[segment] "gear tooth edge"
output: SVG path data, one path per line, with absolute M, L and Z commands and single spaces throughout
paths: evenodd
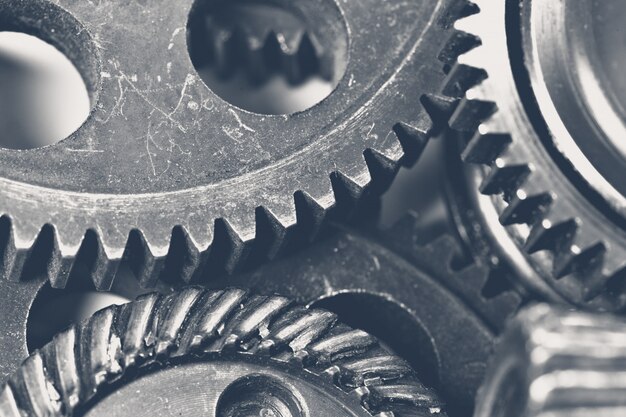
M 510 201 L 517 191 L 524 183 L 531 173 L 531 167 L 525 164 L 515 165 L 508 165 L 505 163 L 500 163 L 498 158 L 479 186 L 480 193 L 487 195 L 491 195 L 504 194 L 505 201 Z
M 298 234 L 304 240 L 308 242 L 314 240 L 319 233 L 327 217 L 328 211 L 335 203 L 334 197 L 315 198 L 307 192 L 302 190 L 294 192 L 294 201 L 296 213 Z
M 407 415 L 403 411 L 407 412 L 411 415 L 445 416 L 442 403 L 435 399 L 428 389 L 422 386 L 398 384 L 399 385 L 389 385 L 369 386 L 355 390 L 361 396 L 361 400 L 364 407 L 371 413 L 382 413 L 387 412 L 393 415 Z M 411 414 L 416 412 L 417 410 L 418 414 Z
M 460 55 L 466 53 L 480 45 L 480 38 L 472 34 L 455 30 L 445 45 L 441 50 L 438 56 L 438 60 L 445 64 L 449 68 L 443 71 L 447 73 L 451 67 L 455 65 Z
M 27 416 L 49 416 L 58 415 L 62 408 L 62 404 L 60 395 L 51 381 L 44 364 L 43 353 L 39 350 L 27 358 L 19 369 L 18 377 L 19 383 L 23 388 L 17 390 L 21 398 L 18 401 Z
M 385 382 L 398 380 L 412 374 L 414 371 L 408 363 L 400 358 L 394 356 L 383 355 L 372 358 L 360 359 L 355 360 L 339 365 L 339 375 L 336 380 L 343 388 L 355 388 L 366 385 L 368 381 L 376 380 Z
M 130 268 L 141 287 L 146 288 L 153 287 L 161 273 L 164 266 L 164 260 L 167 252 L 163 249 L 153 252 L 154 247 L 150 244 L 142 230 L 136 229 L 132 229 L 129 233 L 123 256 L 123 258 Z
M 372 190 L 377 193 L 382 193 L 389 187 L 399 170 L 400 166 L 399 161 L 403 151 L 393 153 L 389 152 L 385 153 L 375 149 L 369 148 L 364 151 L 363 155 L 365 160 L 372 180 L 368 186 Z
M 559 219 L 550 215 L 556 210 L 551 210 L 543 219 L 532 226 L 529 234 L 524 245 L 527 252 L 531 254 L 535 253 L 539 251 L 546 250 L 553 252 L 558 252 L 571 247 L 573 241 L 578 230 L 579 225 L 576 219 L 571 218 Z
M 53 375 L 54 385 L 59 394 L 65 410 L 72 410 L 79 404 L 81 396 L 81 383 L 78 371 L 78 361 L 74 347 L 79 336 L 74 326 L 54 336 L 52 343 L 45 348 L 46 352 L 46 361 L 47 367 Z
M 370 183 L 371 179 L 369 173 L 366 169 L 362 176 L 354 178 L 347 175 L 340 171 L 335 171 L 330 174 L 331 184 L 334 193 L 336 208 L 342 208 L 350 212 L 363 195 L 364 194 L 366 185 Z
M 606 314 L 594 314 L 570 311 L 562 307 L 539 304 L 523 310 L 515 319 L 502 337 L 479 393 L 475 413 L 475 417 L 490 417 L 496 409 L 504 415 L 511 413 L 536 416 L 542 415 L 569 416 L 624 415 L 626 408 L 623 401 L 625 388 L 623 382 L 624 365 L 626 354 L 626 328 L 623 321 L 616 317 Z M 520 401 L 503 402 L 502 397 L 508 392 L 521 392 Z
M 266 259 L 274 259 L 284 253 L 289 243 L 293 238 L 295 228 L 297 224 L 297 220 L 295 202 L 292 201 L 292 205 L 279 211 L 286 214 L 282 216 L 278 217 L 271 208 L 265 206 L 257 207 L 255 214 L 256 231 L 251 257 Z
M 544 193 L 536 195 L 529 195 L 522 189 L 518 189 L 515 193 L 513 198 L 508 205 L 503 211 L 499 219 L 500 223 L 505 226 L 516 224 L 533 224 L 545 214 L 548 210 L 553 201 L 553 196 L 549 193 Z
M 4 417 L 23 417 L 23 413 L 20 411 L 14 390 L 10 383 L 8 383 L 0 390 L 0 414 Z
M 268 297 L 255 297 L 255 302 L 249 304 L 242 309 L 233 319 L 230 324 L 230 329 L 228 337 L 224 341 L 225 345 L 229 345 L 237 343 L 242 346 L 251 339 L 258 337 L 265 338 L 269 333 L 269 328 L 271 321 L 284 312 L 292 305 L 293 301 L 285 297 L 275 296 Z
M 450 118 L 450 126 L 453 130 L 461 132 L 477 132 L 482 122 L 488 119 L 496 113 L 497 109 L 496 103 L 480 99 L 474 99 L 467 96 L 471 91 L 466 92 L 466 97 L 463 98 Z
M 154 271 L 160 271 L 159 279 L 165 281 L 172 281 L 173 278 L 179 283 L 189 284 L 194 274 L 199 268 L 202 256 L 200 251 L 205 248 L 201 247 L 199 243 L 195 241 L 187 227 L 179 225 L 172 229 L 171 239 L 168 253 L 163 261 L 163 265 Z M 151 282 L 156 273 L 148 274 L 148 281 Z
M 400 122 L 395 124 L 392 129 L 398 140 L 403 150 L 404 154 L 400 161 L 404 166 L 410 166 L 417 162 L 427 145 L 431 136 L 429 133 L 433 130 L 433 123 L 428 114 L 421 113 L 418 119 L 415 123 L 408 123 Z
M 488 78 L 487 74 L 485 70 L 457 62 L 450 69 L 443 84 L 442 93 L 447 96 L 459 99 L 467 96 L 467 92 L 473 88 L 478 86 Z
M 282 320 L 278 320 L 270 326 L 269 333 L 259 345 L 259 350 L 273 354 L 281 348 L 288 345 L 291 352 L 297 353 L 302 351 L 313 342 L 323 336 L 338 319 L 335 314 L 322 310 L 314 310 L 302 309 L 297 311 L 298 317 L 289 316 L 293 321 L 286 319 L 288 315 L 285 315 Z
M 134 302 L 122 306 L 122 310 L 124 319 L 118 321 L 124 321 L 127 325 L 119 331 L 122 336 L 122 347 L 121 354 L 123 361 L 125 367 L 130 367 L 135 365 L 144 359 L 151 356 L 151 352 L 155 344 L 155 336 L 151 331 L 153 325 L 152 321 L 156 315 L 155 313 L 163 297 L 156 293 L 152 293 L 138 297 Z
M 431 128 L 428 132 L 430 137 L 438 135 L 443 132 L 448 125 L 450 118 L 455 111 L 459 101 L 456 98 L 443 95 L 430 93 L 431 94 L 425 94 L 420 97 L 421 104 L 432 122 Z
M 377 343 L 376 340 L 369 334 L 363 331 L 345 328 L 327 336 L 307 347 L 306 350 L 307 356 L 314 361 L 317 366 L 328 365 L 332 364 L 338 360 L 352 357 L 364 352 Z
M 461 157 L 464 162 L 469 163 L 485 164 L 490 165 L 505 151 L 512 141 L 510 135 L 497 133 L 483 134 L 476 132 L 462 151 Z
M 255 230 L 245 230 L 243 225 L 247 222 L 238 222 L 242 219 L 231 219 L 219 218 L 214 221 L 213 236 L 213 240 L 206 255 L 206 263 L 205 268 L 209 270 L 223 271 L 228 274 L 231 274 L 243 267 L 250 254 L 255 236 L 254 237 Z M 254 224 L 256 220 L 252 219 L 248 224 Z M 254 212 L 250 212 L 250 216 L 255 216 Z
M 169 302 L 163 305 L 167 308 L 160 314 L 161 318 L 158 331 L 155 337 L 155 355 L 158 357 L 170 355 L 171 351 L 176 349 L 181 332 L 183 331 L 186 320 L 189 316 L 190 312 L 199 299 L 201 299 L 203 292 L 200 288 L 194 287 L 189 287 L 168 297 Z

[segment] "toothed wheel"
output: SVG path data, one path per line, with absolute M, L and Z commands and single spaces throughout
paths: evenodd
M 390 2 L 337 2 L 333 0 L 270 2 L 302 18 L 324 51 L 333 49 L 322 41 L 345 42 L 346 55 L 328 62 L 337 86 L 331 95 L 309 110 L 285 115 L 265 115 L 246 112 L 224 101 L 206 86 L 196 71 L 187 40 L 195 21 L 210 11 L 215 1 L 113 1 L 92 3 L 73 0 L 0 1 L 0 30 L 20 31 L 35 34 L 67 54 L 84 77 L 92 102 L 92 113 L 82 127 L 64 141 L 42 148 L 16 151 L 0 148 L 0 277 L 16 281 L 37 273 L 47 274 L 54 287 L 62 288 L 78 263 L 99 289 L 109 289 L 122 257 L 146 286 L 161 276 L 180 276 L 183 282 L 220 271 L 232 272 L 253 259 L 272 258 L 297 242 L 313 237 L 331 207 L 345 217 L 364 196 L 384 189 L 400 165 L 418 157 L 433 127 L 423 108 L 440 115 L 450 108 L 448 100 L 426 95 L 444 79 L 434 56 L 449 32 L 456 14 L 457 0 L 401 0 Z M 342 59 L 346 62 L 344 74 L 337 73 Z
M 624 368 L 626 323 L 621 319 L 605 314 L 594 314 L 570 311 L 542 303 L 522 311 L 508 329 L 500 342 L 486 378 L 477 399 L 476 417 L 508 417 L 513 416 L 536 417 L 580 417 L 587 416 L 608 417 L 625 415 L 626 409 L 624 402 L 625 389 L 623 380 Z
M 426 243 L 415 242 L 421 234 L 418 218 L 409 214 L 388 231 L 368 233 L 339 229 L 337 234 L 317 242 L 306 250 L 281 260 L 276 260 L 245 274 L 239 274 L 209 283 L 212 289 L 220 289 L 234 285 L 261 294 L 282 294 L 304 304 L 337 312 L 344 323 L 371 333 L 405 360 L 417 371 L 421 381 L 435 389 L 446 403 L 448 414 L 457 417 L 465 417 L 473 407 L 473 400 L 484 375 L 487 361 L 491 355 L 494 341 L 508 319 L 520 306 L 522 299 L 517 292 L 491 283 L 502 281 L 501 272 L 483 263 L 470 264 L 460 267 L 453 262 L 461 249 L 457 241 L 449 236 L 442 236 Z M 0 346 L 0 385 L 28 354 L 27 343 L 31 352 L 44 344 L 53 335 L 48 333 L 35 337 L 38 328 L 55 326 L 48 311 L 55 311 L 55 317 L 61 314 L 58 306 L 80 304 L 81 295 L 92 296 L 94 289 L 85 288 L 82 276 L 75 276 L 64 290 L 53 290 L 44 280 L 25 282 L 0 281 L 0 293 L 14 294 L 0 306 Z M 113 293 L 133 299 L 140 289 L 123 287 L 133 283 L 133 279 L 117 280 Z M 162 281 L 159 290 L 167 294 L 171 289 Z M 70 320 L 57 326 L 53 333 L 71 324 Z
M 217 417 L 250 415 L 290 417 L 324 415 L 368 416 L 380 414 L 402 416 L 445 416 L 442 404 L 433 392 L 422 385 L 409 365 L 380 346 L 373 336 L 359 330 L 354 330 L 338 322 L 332 313 L 293 305 L 288 299 L 276 296 L 252 296 L 241 290 L 206 291 L 196 288 L 187 288 L 167 296 L 148 294 L 131 303 L 101 310 L 84 323 L 61 333 L 48 345 L 30 356 L 0 393 L 0 410 L 5 417 L 90 415 L 143 416 L 171 413 L 182 416 L 212 415 Z
M 471 15 L 456 22 L 459 31 L 442 55 L 452 67 L 445 85 L 444 94 L 462 99 L 451 120 L 453 129 L 470 133 L 463 155 L 465 162 L 483 164 L 488 168 L 478 173 L 481 193 L 492 197 L 492 203 L 509 236 L 499 237 L 500 231 L 492 232 L 501 246 L 512 238 L 537 273 L 526 274 L 525 285 L 552 299 L 565 299 L 576 305 L 596 309 L 617 311 L 626 307 L 626 193 L 623 177 L 626 167 L 622 141 L 626 120 L 623 78 L 617 69 L 623 67 L 626 54 L 619 36 L 623 35 L 622 19 L 626 11 L 623 1 L 566 1 L 562 2 L 477 0 Z

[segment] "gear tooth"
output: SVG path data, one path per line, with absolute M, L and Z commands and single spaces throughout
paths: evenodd
M 118 362 L 119 357 L 111 349 L 111 341 L 117 337 L 113 331 L 114 318 L 118 307 L 114 306 L 99 311 L 93 315 L 84 329 L 80 334 L 81 341 L 79 342 L 80 350 L 78 354 L 80 359 L 80 372 L 84 375 L 89 375 L 88 379 L 82 381 L 83 385 L 83 398 L 87 398 L 94 394 L 98 386 L 116 374 L 121 369 Z
M 42 357 L 42 352 L 37 352 L 25 360 L 19 372 L 20 385 L 23 385 L 24 394 L 21 402 L 26 410 L 26 415 L 33 416 L 48 416 L 59 415 L 62 405 L 59 399 L 58 395 L 47 374 L 44 365 L 44 360 Z
M 487 195 L 503 194 L 502 193 L 512 196 L 515 192 L 524 182 L 531 172 L 529 165 L 508 165 L 505 163 L 499 163 L 499 158 L 494 164 L 489 172 L 483 180 L 480 186 L 480 192 Z
M 466 53 L 480 45 L 480 40 L 477 36 L 465 32 L 455 31 L 441 51 L 438 56 L 439 60 L 448 66 L 454 66 L 458 59 L 461 54 Z
M 139 282 L 141 287 L 146 288 L 154 287 L 160 275 L 164 265 L 164 253 L 160 251 L 156 254 L 152 252 L 152 247 L 148 242 L 144 233 L 142 230 L 135 229 L 130 232 L 123 257 L 130 267 L 136 278 Z
M 418 214 L 412 211 L 405 214 L 388 229 L 384 233 L 384 235 L 389 237 L 389 239 L 397 240 L 401 239 L 408 247 L 412 247 L 415 235 L 414 230 L 416 228 L 416 224 L 419 218 Z
M 450 119 L 450 127 L 455 130 L 463 132 L 476 132 L 483 121 L 486 120 L 494 114 L 497 110 L 497 105 L 493 102 L 489 101 L 469 99 L 467 97 L 462 100 Z
M 443 404 L 434 398 L 430 390 L 420 384 L 416 385 L 391 385 L 367 386 L 367 395 L 362 397 L 362 401 L 365 408 L 372 413 L 376 413 L 400 411 L 399 415 L 405 415 L 401 410 L 406 409 L 415 411 L 415 409 L 424 410 L 423 413 L 417 414 L 434 416 L 443 415 Z
M 182 226 L 177 226 L 172 230 L 172 234 L 169 251 L 164 261 L 162 270 L 159 278 L 168 282 L 176 281 L 187 283 L 191 282 L 193 275 L 197 270 L 200 264 L 201 256 L 199 246 L 193 239 L 186 227 Z
M 568 219 L 560 221 L 552 219 L 552 221 L 549 217 L 537 223 L 533 226 L 525 243 L 526 250 L 531 254 L 542 250 L 559 251 L 563 248 L 569 248 L 575 236 L 578 229 L 578 222 L 574 219 Z M 549 215 L 554 211 L 551 209 Z
M 601 264 L 607 248 L 601 243 L 597 243 L 581 249 L 573 245 L 563 250 L 558 251 L 555 255 L 553 265 L 554 270 L 553 273 L 557 280 L 573 273 L 580 273 L 592 288 L 597 288 L 591 281 L 594 275 L 592 270 Z
M 18 405 L 17 401 L 17 397 L 11 384 L 8 382 L 0 393 L 0 415 L 7 417 L 23 417 L 23 414 Z
M 47 367 L 54 373 L 53 378 L 55 382 L 54 384 L 59 393 L 64 406 L 66 410 L 73 410 L 78 404 L 81 397 L 81 382 L 78 373 L 78 364 L 74 348 L 78 335 L 74 326 L 54 337 L 52 344 L 48 345 L 49 353 L 47 356 L 50 362 Z
M 365 190 L 365 186 L 372 180 L 367 169 L 366 172 L 355 178 L 349 176 L 340 171 L 336 171 L 331 174 L 331 184 L 334 192 L 337 209 L 342 210 L 342 212 L 351 213 L 356 205 L 363 195 Z
M 194 306 L 202 296 L 203 292 L 200 288 L 192 287 L 188 287 L 179 292 L 167 297 L 167 301 L 162 304 L 160 315 L 161 319 L 155 341 L 155 353 L 157 357 L 167 355 L 177 348 L 180 336 L 184 331 L 185 322 Z
M 298 61 L 298 66 L 300 69 L 302 77 L 306 78 L 307 77 L 319 70 L 320 60 L 320 56 L 319 49 L 311 36 L 308 32 L 304 32 L 301 36 L 298 47 L 297 57 Z M 324 79 L 332 79 L 332 73 L 329 74 L 326 68 L 326 71 L 321 71 L 321 74 Z
M 306 349 L 310 357 L 319 365 L 325 365 L 332 364 L 338 360 L 351 357 L 368 349 L 376 343 L 375 339 L 370 335 L 364 331 L 345 328 L 331 334 L 314 343 Z
M 390 186 L 398 171 L 400 166 L 398 161 L 401 158 L 402 152 L 401 148 L 398 143 L 397 152 L 388 152 L 385 154 L 377 150 L 369 148 L 364 151 L 364 157 L 372 180 L 369 186 L 376 194 L 381 193 Z
M 432 127 L 432 122 L 428 116 L 423 114 L 420 120 L 416 124 L 398 123 L 393 126 L 393 131 L 401 145 L 404 153 L 402 160 L 402 163 L 409 166 L 414 164 L 419 158 L 423 152 L 428 142 L 430 137 L 429 133 Z
M 127 318 L 126 322 L 127 326 L 121 330 L 122 340 L 121 338 L 122 349 L 121 354 L 124 359 L 124 363 L 127 367 L 136 364 L 139 359 L 146 354 L 146 348 L 151 348 L 154 344 L 155 335 L 150 333 L 151 329 L 153 325 L 152 320 L 156 317 L 155 310 L 158 306 L 162 298 L 159 294 L 154 293 L 141 296 L 133 303 L 122 306 L 122 310 L 125 311 Z
M 516 191 L 514 197 L 500 216 L 500 223 L 504 225 L 521 224 L 532 224 L 545 213 L 546 213 L 553 200 L 551 194 L 547 193 L 536 195 L 528 195 L 522 188 Z
M 272 210 L 264 206 L 256 208 L 256 237 L 251 252 L 251 256 L 255 259 L 274 259 L 286 250 L 286 247 L 293 237 L 295 226 L 297 223 L 295 204 L 285 210 L 281 207 L 279 212 L 288 214 L 282 216 L 282 220 L 277 217 Z
M 339 365 L 340 373 L 337 381 L 346 388 L 355 388 L 360 386 L 364 386 L 367 380 L 377 379 L 383 381 L 390 381 L 397 380 L 413 373 L 411 366 L 405 361 L 397 357 L 391 356 L 380 356 L 372 358 L 362 359 Z
M 433 125 L 429 132 L 430 136 L 434 136 L 442 132 L 448 125 L 448 123 L 458 104 L 458 100 L 456 98 L 445 96 L 438 94 L 425 94 L 420 97 L 420 101 L 425 110 L 432 121 Z
M 487 77 L 486 70 L 462 64 L 457 63 L 450 70 L 446 78 L 442 92 L 449 97 L 459 98 L 463 98 L 467 91 L 483 82 Z
M 491 164 L 499 157 L 512 141 L 510 135 L 506 134 L 483 134 L 476 132 L 463 151 L 461 155 L 464 162 L 468 163 Z
M 214 224 L 214 237 L 208 257 L 208 262 L 212 270 L 222 270 L 229 274 L 231 274 L 243 267 L 249 256 L 254 238 L 255 230 L 244 231 L 245 225 L 254 224 L 253 220 L 245 221 L 240 218 L 238 219 L 232 218 L 230 219 L 217 219 Z M 238 223 L 230 223 L 234 221 Z
M 298 234 L 305 242 L 313 240 L 318 234 L 325 221 L 327 214 L 326 206 L 330 207 L 335 202 L 330 199 L 317 200 L 305 191 L 297 191 L 294 195 L 294 201 L 296 209 L 297 225 Z

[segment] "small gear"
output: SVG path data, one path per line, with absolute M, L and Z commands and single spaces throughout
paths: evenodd
M 422 381 L 435 388 L 448 405 L 448 415 L 465 417 L 472 408 L 474 396 L 482 380 L 495 340 L 509 317 L 517 311 L 523 300 L 517 291 L 497 285 L 497 290 L 492 290 L 492 282 L 500 283 L 502 279 L 500 271 L 483 262 L 453 268 L 456 255 L 462 252 L 457 240 L 449 236 L 442 236 L 425 243 L 417 242 L 415 238 L 421 235 L 419 220 L 415 215 L 408 215 L 387 231 L 358 232 L 343 228 L 301 252 L 266 264 L 248 273 L 228 277 L 205 284 L 210 288 L 221 289 L 230 286 L 245 288 L 259 294 L 281 294 L 307 305 L 329 309 L 339 314 L 343 322 L 374 335 L 411 364 L 418 372 Z M 6 378 L 28 354 L 27 334 L 33 315 L 27 306 L 34 306 L 39 298 L 45 299 L 47 284 L 42 280 L 29 282 L 0 281 L 0 292 L 15 294 L 0 307 L 0 313 L 5 319 L 0 322 L 0 343 L 4 348 L 0 355 L 0 382 Z M 161 282 L 159 290 L 166 294 L 172 290 L 170 284 Z M 60 293 L 70 292 L 71 282 L 66 290 L 54 290 Z M 128 296 L 137 293 L 120 291 Z M 120 283 L 128 284 L 130 280 L 124 280 Z M 85 282 L 78 277 L 76 282 Z
M 102 309 L 84 323 L 58 334 L 51 343 L 28 358 L 0 393 L 0 410 L 5 417 L 38 416 L 104 415 L 133 416 L 162 415 L 175 409 L 176 415 L 193 416 L 208 413 L 218 416 L 233 416 L 255 412 L 259 415 L 301 416 L 316 415 L 348 415 L 445 416 L 442 404 L 434 393 L 421 384 L 408 364 L 381 347 L 373 336 L 359 330 L 354 330 L 338 322 L 332 313 L 296 306 L 284 297 L 248 295 L 244 290 L 207 291 L 192 287 L 168 295 L 148 294 L 129 304 Z
M 186 40 L 195 20 L 217 3 L 211 0 L 176 2 L 139 0 L 97 3 L 38 0 L 27 2 L 11 0 L 0 3 L 0 28 L 34 34 L 56 46 L 72 60 L 84 78 L 93 104 L 90 117 L 76 133 L 56 144 L 29 150 L 0 149 L 0 277 L 18 281 L 43 272 L 57 289 L 64 287 L 76 264 L 88 265 L 86 276 L 101 290 L 109 289 L 123 259 L 147 287 L 161 276 L 179 276 L 185 282 L 220 271 L 233 272 L 253 258 L 272 258 L 298 243 L 312 238 L 332 207 L 337 215 L 345 216 L 370 193 L 384 189 L 400 165 L 418 157 L 426 141 L 437 129 L 426 113 L 443 117 L 451 109 L 450 100 L 430 93 L 445 77 L 433 56 L 446 40 L 459 11 L 458 0 L 374 2 L 290 2 L 288 7 L 306 20 L 313 40 L 331 42 L 327 52 L 339 43 L 345 46 L 345 76 L 336 73 L 341 60 L 333 60 L 333 75 L 339 82 L 332 95 L 306 111 L 285 115 L 265 115 L 243 111 L 221 99 L 205 85 L 196 71 Z
M 459 32 L 441 53 L 449 72 L 444 89 L 445 96 L 462 98 L 451 119 L 451 126 L 458 131 L 467 132 L 467 144 L 462 155 L 466 162 L 484 164 L 486 169 L 470 174 L 475 178 L 480 175 L 480 192 L 489 196 L 501 223 L 510 236 L 495 240 L 513 241 L 523 252 L 536 272 L 520 274 L 526 286 L 539 291 L 549 299 L 564 299 L 578 306 L 603 310 L 621 310 L 626 304 L 624 285 L 626 236 L 624 218 L 623 174 L 626 162 L 619 148 L 625 117 L 620 105 L 623 85 L 612 69 L 626 56 L 616 42 L 601 37 L 620 32 L 621 20 L 611 17 L 622 16 L 626 11 L 621 2 L 568 1 L 555 3 L 526 0 L 496 1 L 478 0 L 473 2 L 473 14 L 458 20 L 455 25 Z M 617 45 L 605 58 L 606 45 Z
M 535 417 L 595 416 L 600 417 L 620 416 L 626 413 L 624 402 L 625 389 L 623 380 L 626 343 L 624 337 L 626 323 L 618 318 L 606 315 L 568 311 L 563 308 L 540 304 L 522 311 L 507 330 L 498 347 L 484 384 L 477 399 L 476 417 L 522 416 Z

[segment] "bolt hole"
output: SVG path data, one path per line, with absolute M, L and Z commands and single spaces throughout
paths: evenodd
M 6 31 L 0 33 L 0 110 L 0 147 L 11 149 L 29 149 L 42 147 L 56 143 L 69 136 L 81 126 L 89 115 L 91 106 L 87 87 L 78 70 L 66 56 L 52 45 L 34 36 L 23 33 Z
M 405 308 L 396 302 L 377 294 L 361 293 L 342 293 L 315 301 L 311 307 L 324 309 L 334 312 L 342 322 L 352 327 L 363 330 L 375 336 L 391 351 L 406 360 L 417 372 L 422 382 L 431 387 L 437 387 L 439 383 L 438 366 L 439 361 L 430 336 L 420 321 Z
M 348 45 L 347 29 L 340 11 L 332 0 L 313 3 L 305 1 L 245 1 L 197 0 L 190 14 L 188 28 L 188 44 L 191 60 L 204 82 L 216 94 L 231 104 L 248 111 L 261 114 L 290 114 L 308 109 L 330 95 L 344 74 L 347 65 Z
M 296 393 L 294 388 L 287 386 L 277 379 L 269 376 L 254 374 L 240 378 L 229 385 L 221 394 L 217 404 L 216 417 L 302 417 L 306 415 Z

